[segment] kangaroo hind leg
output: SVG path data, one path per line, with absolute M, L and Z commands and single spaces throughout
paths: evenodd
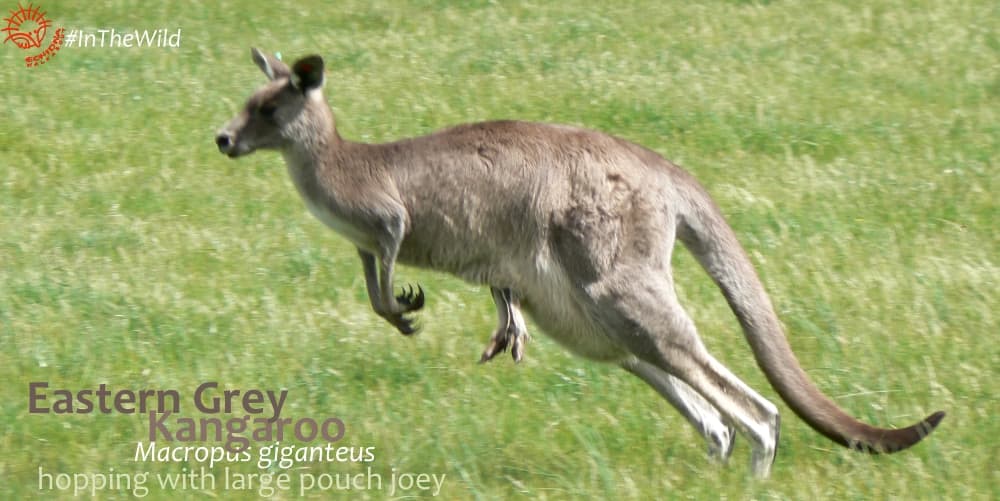
M 680 380 L 717 410 L 725 422 L 735 427 L 752 446 L 751 469 L 759 477 L 767 477 L 776 452 L 779 429 L 779 416 L 776 407 L 740 380 L 708 353 L 698 335 L 693 322 L 679 303 L 669 278 L 656 278 L 668 275 L 662 272 L 652 273 L 647 271 L 629 279 L 614 282 L 624 285 L 605 292 L 597 300 L 605 329 L 641 362 L 625 369 L 636 372 L 642 379 L 653 378 L 654 389 L 663 380 L 648 365 Z
M 643 380 L 652 387 L 682 414 L 688 421 L 706 439 L 709 458 L 721 462 L 727 461 L 732 451 L 736 434 L 735 430 L 724 422 L 718 410 L 684 382 L 658 368 L 654 365 L 634 357 L 631 357 L 621 363 L 622 367 Z

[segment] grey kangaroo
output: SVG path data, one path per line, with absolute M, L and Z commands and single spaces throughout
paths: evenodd
M 911 426 L 899 429 L 877 428 L 854 419 L 814 386 L 795 358 L 772 305 L 746 253 L 706 190 L 689 174 L 652 151 L 617 137 L 575 127 L 511 121 L 459 125 L 430 135 L 383 144 L 362 144 L 341 138 L 323 93 L 324 65 L 320 56 L 307 56 L 289 66 L 253 48 L 251 58 L 270 80 L 253 94 L 240 112 L 214 138 L 220 151 L 233 159 L 261 149 L 279 150 L 296 187 L 312 215 L 357 246 L 372 308 L 405 335 L 414 332 L 412 313 L 424 306 L 424 291 L 419 287 L 394 295 L 393 272 L 397 262 L 442 271 L 491 287 L 501 321 L 481 359 L 487 360 L 510 344 L 516 360 L 521 356 L 526 335 L 521 309 L 551 338 L 582 357 L 618 365 L 647 382 L 680 411 L 706 439 L 711 457 L 727 459 L 736 430 L 751 443 L 751 470 L 760 477 L 768 476 L 778 444 L 779 416 L 776 406 L 751 389 L 708 353 L 675 293 L 671 270 L 671 254 L 676 238 L 685 244 L 721 290 L 740 324 L 758 365 L 779 395 L 802 420 L 836 443 L 868 453 L 892 453 L 910 447 L 929 434 L 945 415 L 940 411 Z

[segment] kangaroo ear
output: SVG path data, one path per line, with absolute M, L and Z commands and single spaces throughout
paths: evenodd
M 321 87 L 324 82 L 324 64 L 322 58 L 317 55 L 312 55 L 301 59 L 294 63 L 292 70 L 291 82 L 294 87 L 304 92 L 313 89 Z
M 287 65 L 276 58 L 266 54 L 256 48 L 251 48 L 252 60 L 271 81 L 284 77 L 290 76 L 290 70 Z

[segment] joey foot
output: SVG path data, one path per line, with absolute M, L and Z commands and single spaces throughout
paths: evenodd
M 510 344 L 512 358 L 515 362 L 519 362 L 523 359 L 525 346 L 530 337 L 526 330 L 520 329 L 516 322 L 511 321 L 506 327 L 499 327 L 492 336 L 489 343 L 481 356 L 480 363 L 484 363 L 491 360 L 499 353 L 506 351 Z

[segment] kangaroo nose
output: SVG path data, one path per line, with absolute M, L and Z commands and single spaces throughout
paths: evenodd
M 215 141 L 220 151 L 221 152 L 226 153 L 232 147 L 233 143 L 231 136 L 227 133 L 221 133 L 216 136 Z

